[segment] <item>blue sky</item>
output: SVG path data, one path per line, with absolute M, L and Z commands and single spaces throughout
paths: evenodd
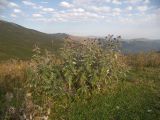
M 26 27 L 38 30 L 43 32 L 50 33 L 66 33 L 75 35 L 86 36 L 103 36 L 109 34 L 121 35 L 125 38 L 137 38 L 142 37 L 147 38 L 151 38 L 155 39 L 160 38 L 160 0 L 0 0 L 0 19 L 5 20 L 19 24 Z

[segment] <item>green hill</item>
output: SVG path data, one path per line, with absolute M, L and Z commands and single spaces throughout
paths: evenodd
M 64 40 L 65 37 L 69 35 L 62 33 L 52 34 L 48 34 L 44 33 L 34 30 L 23 27 L 14 23 L 12 23 L 0 20 L 0 60 L 7 60 L 11 58 L 29 59 L 32 55 L 32 49 L 33 49 L 35 45 L 37 45 L 42 49 L 46 49 L 55 53 L 56 54 L 57 54 L 60 47 L 62 47 Z M 147 52 L 152 50 L 155 51 L 160 51 L 160 40 L 152 40 L 141 38 L 142 39 L 125 40 L 121 41 L 121 48 L 124 53 L 132 53 Z M 87 39 L 87 37 L 70 36 L 74 41 L 82 43 L 83 39 Z
M 0 20 L 0 60 L 4 60 L 8 59 L 13 58 L 27 59 L 31 57 L 32 53 L 32 49 L 33 49 L 35 45 L 37 45 L 42 49 L 47 49 L 57 53 L 58 49 L 62 46 L 63 42 L 63 38 L 67 36 L 67 34 L 60 33 L 54 34 L 48 34 L 44 33 L 34 30 L 26 28 L 16 24 Z

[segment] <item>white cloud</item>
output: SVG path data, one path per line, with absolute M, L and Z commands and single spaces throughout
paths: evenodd
M 150 2 L 150 0 L 144 0 L 145 5 L 146 4 L 149 4 Z
M 141 12 L 143 12 L 149 9 L 148 8 L 147 6 L 138 6 L 137 9 Z
M 14 9 L 14 12 L 16 13 L 20 13 L 23 12 L 19 9 Z
M 107 6 L 99 7 L 95 6 L 91 6 L 91 10 L 93 10 L 93 12 L 102 13 L 110 12 L 111 10 L 111 8 Z
M 10 16 L 14 18 L 18 17 L 17 16 L 17 15 L 12 13 Z
M 85 10 L 81 8 L 76 8 L 78 9 L 73 9 L 70 11 L 71 10 L 67 11 L 63 11 L 55 13 L 53 17 L 54 19 L 59 20 L 64 22 L 69 21 L 75 22 L 86 21 L 94 21 L 99 19 L 103 19 L 105 17 L 102 15 L 97 14 L 94 12 L 95 13 L 86 11 Z
M 106 3 L 112 2 L 112 0 L 73 0 L 73 4 L 76 5 L 86 6 L 87 5 L 102 5 Z
M 43 6 L 35 5 L 31 7 L 35 8 L 33 9 L 43 9 L 44 7 Z
M 6 18 L 6 16 L 2 15 L 0 15 L 0 18 Z
M 32 16 L 36 18 L 43 17 L 41 14 L 32 14 Z
M 119 5 L 123 3 L 119 0 L 112 0 L 113 5 L 114 4 L 118 4 Z
M 114 8 L 113 11 L 119 13 L 122 11 L 120 8 Z
M 130 13 L 131 14 L 127 14 L 127 16 L 132 17 L 134 15 Z
M 11 8 L 18 8 L 19 6 L 19 5 L 13 2 L 9 2 L 8 0 L 0 0 L 0 9 Z
M 130 11 L 134 9 L 133 8 L 132 6 L 128 6 L 126 9 Z
M 119 16 L 121 14 L 117 12 L 113 12 L 112 14 L 113 18 L 115 16 Z
M 129 23 L 130 24 L 134 22 L 133 19 L 129 18 L 119 17 L 119 21 L 122 23 L 124 23 L 128 24 Z
M 81 8 L 75 8 L 74 7 L 73 12 L 85 12 L 85 10 Z
M 36 21 L 43 22 L 47 23 L 50 22 L 50 19 L 49 19 L 38 17 L 35 18 L 35 17 L 32 19 L 29 20 Z
M 136 4 L 142 2 L 144 0 L 126 0 L 123 2 L 131 4 Z
M 23 4 L 30 6 L 35 6 L 35 3 L 28 1 L 22 1 Z
M 9 2 L 9 7 L 14 7 L 12 8 L 16 7 L 20 7 L 15 3 L 13 2 Z
M 53 12 L 55 10 L 52 8 L 42 8 L 42 11 L 47 12 Z
M 117 16 L 121 16 L 120 15 L 122 11 L 120 8 L 115 8 L 111 11 L 113 12 L 111 13 L 113 17 Z
M 73 5 L 65 1 L 64 1 L 60 3 L 60 7 L 61 6 L 65 8 L 69 8 L 73 7 Z
M 27 6 L 30 6 L 34 9 L 43 9 L 44 7 L 35 3 L 34 3 L 30 1 L 22 1 L 23 4 Z
M 98 14 L 94 13 L 87 12 L 86 15 L 88 18 L 98 18 L 100 16 Z
M 112 1 L 110 0 L 104 0 L 109 3 L 110 2 Z

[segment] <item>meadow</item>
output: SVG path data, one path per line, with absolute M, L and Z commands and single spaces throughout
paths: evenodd
M 98 39 L 92 40 L 89 42 L 84 40 L 83 44 L 79 44 L 67 41 L 66 42 L 61 50 L 61 54 L 57 56 L 47 50 L 42 52 L 37 45 L 33 51 L 34 53 L 31 60 L 10 60 L 0 63 L 0 119 L 5 120 L 60 120 L 160 120 L 160 57 L 160 53 L 154 52 L 131 54 L 123 54 L 119 49 L 120 37 L 115 38 L 112 36 L 107 36 L 103 42 L 103 43 Z

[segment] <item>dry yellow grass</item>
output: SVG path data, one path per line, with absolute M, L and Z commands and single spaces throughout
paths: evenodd
M 133 54 L 135 55 L 131 54 L 126 56 L 126 58 L 128 65 L 140 68 L 149 67 L 159 67 L 160 65 L 160 53 L 152 52 L 148 52 L 150 53 L 145 53 Z
M 26 62 L 14 60 L 10 61 L 8 61 L 4 63 L 1 63 L 0 66 L 0 87 L 2 91 L 9 92 L 13 92 L 15 89 L 20 88 L 24 85 L 26 80 L 27 80 L 26 72 L 28 65 L 28 63 Z
M 22 76 L 22 75 L 28 66 L 28 63 L 23 61 L 19 61 L 13 60 L 11 61 L 10 61 L 3 63 L 0 64 L 0 69 L 1 67 L 0 72 L 0 76 L 4 76 L 8 75 L 13 76 L 20 76 L 18 77 Z

